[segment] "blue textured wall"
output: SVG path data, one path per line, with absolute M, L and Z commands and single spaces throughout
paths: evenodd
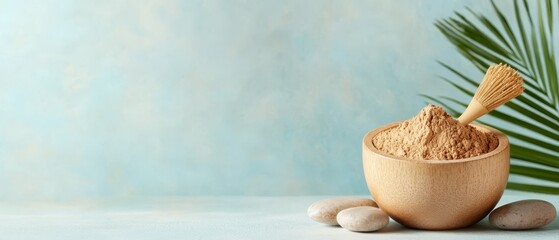
M 434 62 L 439 59 L 473 72 L 473 68 L 463 60 L 433 25 L 434 21 L 470 6 L 482 12 L 490 12 L 489 1 L 318 1 L 158 1 L 0 1 L 0 198 L 5 199 L 59 199 L 132 195 L 295 194 L 367 194 L 361 170 L 361 139 L 365 132 L 380 125 L 411 117 L 425 105 L 418 93 L 445 94 L 453 90 L 435 78 L 444 70 Z

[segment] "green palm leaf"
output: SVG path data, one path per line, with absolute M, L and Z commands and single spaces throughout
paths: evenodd
M 557 13 L 557 4 L 549 0 L 529 3 L 525 0 L 514 1 L 514 12 L 508 16 L 492 1 L 495 21 L 468 8 L 468 16 L 458 13 L 453 17 L 437 21 L 435 25 L 446 38 L 456 47 L 460 54 L 472 63 L 475 68 L 484 73 L 489 66 L 496 63 L 506 63 L 517 69 L 525 80 L 525 93 L 489 114 L 492 118 L 483 118 L 480 123 L 491 126 L 505 133 L 511 139 L 511 157 L 514 161 L 511 165 L 510 174 L 536 179 L 542 184 L 530 184 L 509 182 L 508 188 L 517 190 L 555 194 L 559 194 L 559 84 L 554 44 L 554 28 L 559 18 L 552 17 Z M 442 80 L 448 83 L 466 96 L 472 97 L 479 83 L 451 66 L 438 62 L 452 74 L 453 78 L 441 77 Z M 436 97 L 421 95 L 427 99 L 445 107 L 451 115 L 458 117 L 468 104 L 452 98 L 443 96 Z M 509 126 L 504 128 L 503 123 Z

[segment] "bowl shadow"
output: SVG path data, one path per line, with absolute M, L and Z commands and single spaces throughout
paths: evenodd
M 501 233 L 507 233 L 514 234 L 520 232 L 544 232 L 555 231 L 559 232 L 559 220 L 556 220 L 549 224 L 541 228 L 528 230 L 505 230 L 496 228 L 489 224 L 487 217 L 481 221 L 468 227 L 456 229 L 448 230 L 429 230 L 409 228 L 391 220 L 388 226 L 376 232 L 379 233 L 383 233 L 387 234 L 392 233 L 415 232 L 419 231 L 422 232 L 454 233 L 466 234 L 471 233 L 486 233 L 490 232 Z

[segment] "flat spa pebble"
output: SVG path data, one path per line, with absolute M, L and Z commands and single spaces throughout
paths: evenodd
M 523 200 L 504 205 L 492 211 L 489 216 L 489 220 L 490 224 L 498 228 L 508 230 L 527 230 L 542 227 L 552 222 L 556 216 L 556 209 L 551 203 L 541 200 Z
M 348 208 L 363 206 L 378 207 L 376 203 L 372 199 L 359 197 L 340 197 L 338 198 L 334 198 L 321 200 L 314 203 L 309 207 L 307 212 L 309 217 L 313 220 L 318 222 L 327 224 L 332 225 L 338 225 L 336 218 L 337 214 L 341 211 Z
M 384 228 L 389 222 L 389 216 L 385 212 L 380 209 L 375 207 L 364 206 L 362 207 L 358 207 L 350 208 L 340 211 L 337 216 L 337 221 L 342 227 L 351 231 L 360 232 L 370 232 L 378 230 Z

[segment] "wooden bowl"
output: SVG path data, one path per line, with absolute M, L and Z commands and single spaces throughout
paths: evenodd
M 420 229 L 435 230 L 455 229 L 465 227 L 476 223 L 485 217 L 495 206 L 503 194 L 509 176 L 510 152 L 509 142 L 506 136 L 500 132 L 490 127 L 479 125 L 473 125 L 481 131 L 495 133 L 499 141 L 498 147 L 490 152 L 476 157 L 454 160 L 435 160 L 407 159 L 400 157 L 391 156 L 376 149 L 372 143 L 373 137 L 380 132 L 398 125 L 400 123 L 394 123 L 376 129 L 366 134 L 363 140 L 363 164 L 366 181 L 370 192 L 381 209 L 388 213 L 394 220 L 408 227 Z

